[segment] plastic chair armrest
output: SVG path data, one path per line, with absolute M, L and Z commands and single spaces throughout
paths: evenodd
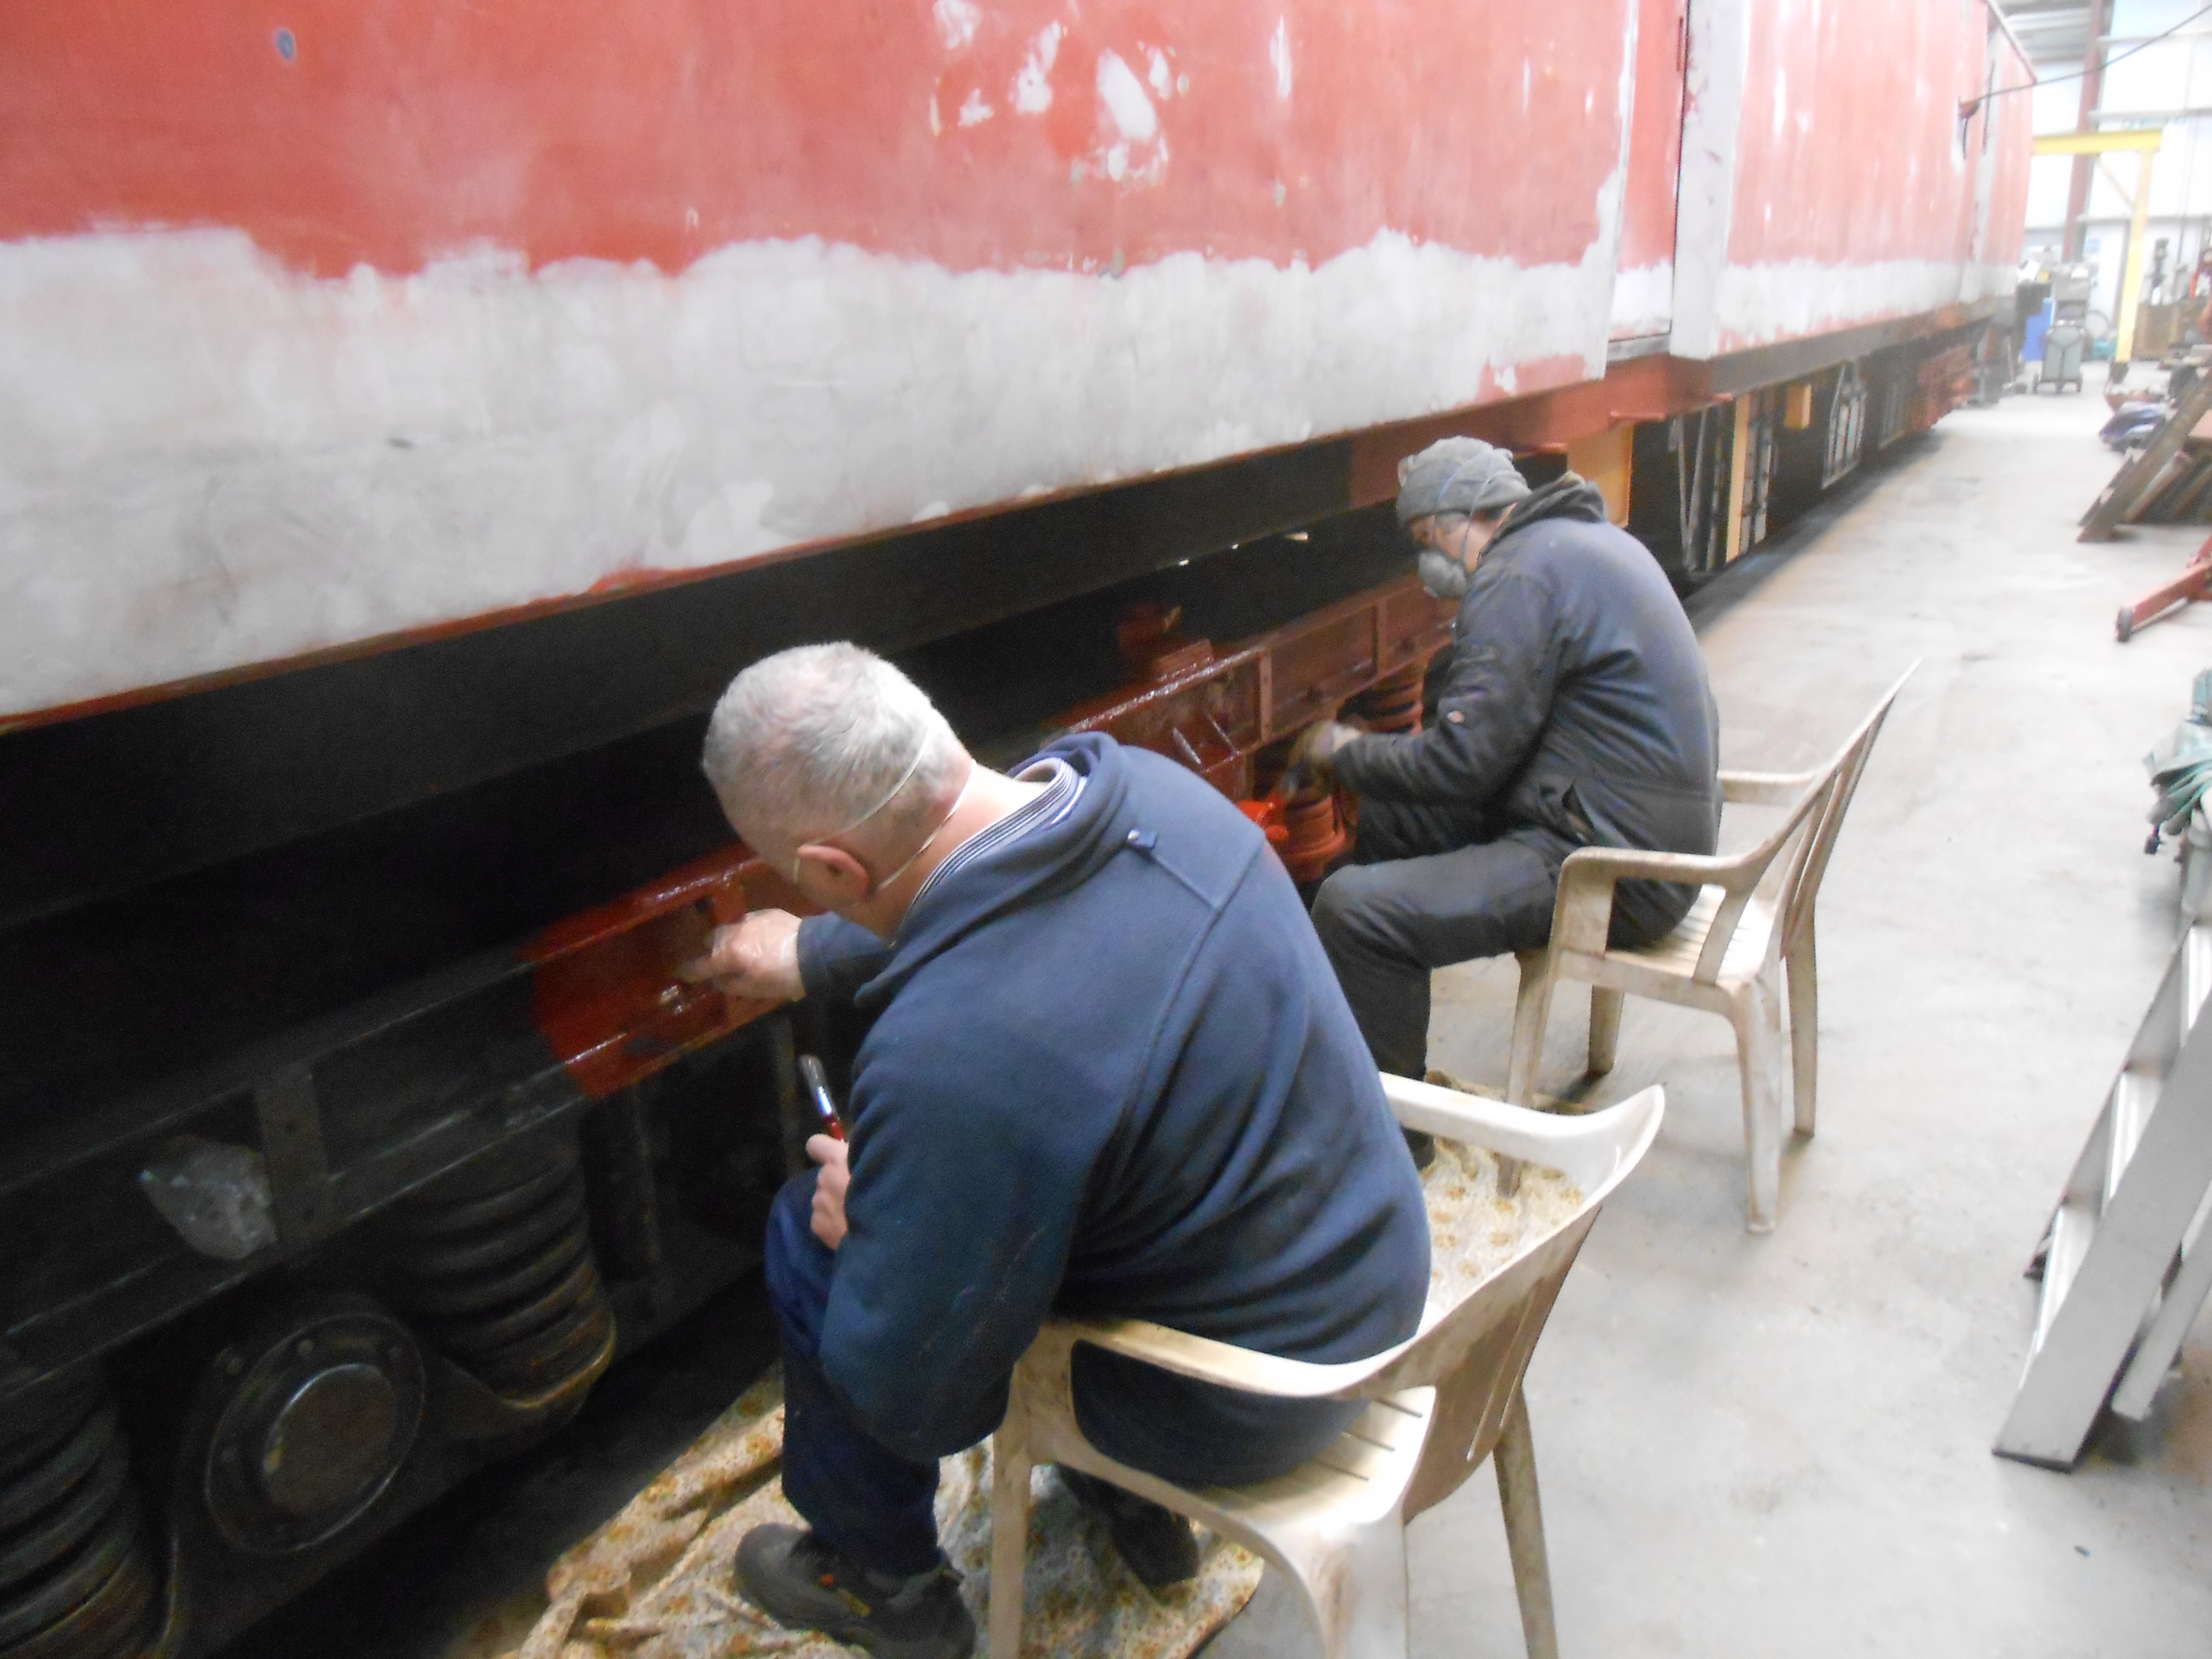
M 1085 1343 L 1189 1377 L 1251 1393 L 1291 1398 L 1354 1397 L 1363 1384 L 1397 1357 L 1406 1343 L 1369 1358 L 1344 1364 L 1314 1364 L 1271 1356 L 1141 1321 L 1054 1321 L 1047 1328 L 1073 1344 Z
M 1579 1182 L 1594 1172 L 1583 1167 L 1577 1144 L 1591 1139 L 1601 1114 L 1571 1108 L 1573 1116 L 1511 1104 L 1489 1093 L 1472 1093 L 1384 1073 L 1380 1076 L 1386 1100 L 1400 1125 L 1458 1143 L 1567 1170 Z
M 1707 884 L 1729 885 L 1740 874 L 1740 860 L 1709 856 L 1628 849 L 1583 848 L 1569 856 L 1563 866 L 1556 899 L 1551 946 L 1594 955 L 1603 951 L 1610 927 L 1613 889 L 1620 879 L 1650 880 L 1702 887 Z
M 1721 771 L 1719 775 L 1725 803 L 1785 806 L 1794 805 L 1820 774 L 1816 770 L 1791 774 Z
M 1623 879 L 1653 880 L 1698 885 L 1726 884 L 1742 861 L 1737 858 L 1621 848 L 1583 848 L 1571 854 L 1563 867 L 1563 881 L 1570 872 L 1584 882 L 1601 873 L 1608 882 Z

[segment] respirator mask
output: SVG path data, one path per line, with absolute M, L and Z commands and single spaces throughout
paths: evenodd
M 1417 568 L 1421 584 L 1432 597 L 1441 600 L 1457 600 L 1464 598 L 1469 586 L 1470 574 L 1461 563 L 1439 550 L 1425 548 L 1418 555 Z
M 1477 514 L 1507 507 L 1527 489 L 1516 473 L 1507 473 L 1511 489 L 1501 488 L 1498 478 L 1479 479 L 1469 500 L 1464 503 L 1452 500 L 1452 491 L 1471 467 L 1496 465 L 1502 453 L 1483 445 L 1475 445 L 1478 453 L 1462 459 L 1436 489 L 1433 507 L 1425 502 L 1421 518 L 1435 514 L 1432 524 L 1448 519 L 1464 520 Z M 1425 591 L 1438 600 L 1459 601 L 1469 590 L 1471 572 L 1462 562 L 1468 532 L 1462 529 L 1457 540 L 1462 557 L 1455 557 L 1436 546 L 1422 545 L 1416 558 L 1419 577 Z M 1401 492 L 1412 461 L 1401 464 Z

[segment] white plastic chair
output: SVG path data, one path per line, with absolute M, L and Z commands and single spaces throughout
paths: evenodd
M 1725 802 L 1788 807 L 1780 826 L 1752 850 L 1726 858 L 1594 848 L 1575 851 L 1562 866 L 1549 944 L 1519 954 L 1520 980 L 1505 1095 L 1509 1101 L 1531 1105 L 1553 990 L 1564 980 L 1592 986 L 1588 1066 L 1592 1073 L 1605 1073 L 1614 1065 L 1624 998 L 1630 994 L 1711 1012 L 1730 1020 L 1736 1036 L 1747 1154 L 1747 1228 L 1763 1233 L 1775 1225 L 1782 1143 L 1784 974 L 1786 964 L 1796 1129 L 1808 1138 L 1814 1132 L 1818 1027 L 1814 907 L 1832 848 L 1875 739 L 1896 697 L 1919 665 L 1917 660 L 1886 692 L 1833 758 L 1820 768 L 1796 775 L 1721 773 Z M 1625 878 L 1697 884 L 1701 890 L 1683 921 L 1664 938 L 1631 949 L 1607 946 L 1614 886 Z M 1759 890 L 1778 869 L 1769 895 Z
M 1031 1468 L 1053 1462 L 1094 1475 L 1190 1517 L 1268 1559 L 1301 1589 L 1329 1659 L 1404 1659 L 1408 1650 L 1404 1523 L 1452 1492 L 1494 1451 L 1526 1645 L 1531 1659 L 1555 1659 L 1557 1650 L 1534 1458 L 1521 1379 L 1560 1285 L 1604 1200 L 1635 1166 L 1655 1136 L 1663 1112 L 1663 1092 L 1656 1086 L 1601 1114 L 1562 1119 L 1386 1074 L 1385 1091 L 1401 1124 L 1561 1170 L 1585 1194 L 1576 1213 L 1451 1307 L 1430 1306 L 1416 1336 L 1370 1360 L 1322 1365 L 1276 1358 L 1139 1322 L 1050 1322 L 1015 1370 L 1007 1416 L 995 1436 L 989 1650 L 992 1659 L 1018 1659 Z M 1367 1401 L 1366 1411 L 1328 1450 L 1285 1476 L 1255 1486 L 1188 1491 L 1108 1459 L 1086 1442 L 1074 1418 L 1071 1387 L 1072 1352 L 1084 1342 L 1182 1374 L 1265 1395 Z

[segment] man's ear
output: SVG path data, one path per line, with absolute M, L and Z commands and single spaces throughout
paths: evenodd
M 867 897 L 873 885 L 873 878 L 859 860 L 842 848 L 828 843 L 804 843 L 795 851 L 794 861 L 810 879 L 805 885 L 812 890 L 808 896 L 834 909 L 860 902 Z

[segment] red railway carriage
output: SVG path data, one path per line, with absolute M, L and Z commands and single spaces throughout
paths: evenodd
M 793 1054 L 848 1039 L 821 1010 L 734 1007 L 668 975 L 708 927 L 779 890 L 729 840 L 695 766 L 704 710 L 745 662 L 799 640 L 850 636 L 896 655 L 988 757 L 1081 724 L 1171 753 L 1241 798 L 1261 793 L 1297 726 L 1351 697 L 1404 724 L 1443 621 L 1407 579 L 1386 509 L 1399 458 L 1441 434 L 1473 432 L 1588 475 L 1685 584 L 1725 565 L 1882 444 L 1930 424 L 1968 392 L 1985 333 L 2008 321 L 2030 157 L 2026 62 L 1983 0 L 1220 1 L 872 0 L 867 3 L 191 0 L 48 3 L 0 12 L 0 1513 L 44 1515 L 30 1566 L 0 1586 L 0 1641 L 58 1656 L 208 1652 L 479 1466 L 557 1425 L 619 1357 L 744 1275 L 798 1129 Z M 1343 844 L 1324 803 L 1298 802 L 1275 839 L 1304 869 Z

